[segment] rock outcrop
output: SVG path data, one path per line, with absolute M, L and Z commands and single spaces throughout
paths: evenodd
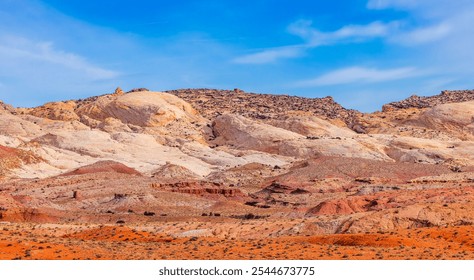
M 151 187 L 156 189 L 187 194 L 200 195 L 221 195 L 225 197 L 243 197 L 244 195 L 240 189 L 234 188 L 225 187 L 219 183 L 215 183 L 203 181 L 191 181 L 189 182 L 163 183 L 152 183 Z
M 177 165 L 167 162 L 167 163 L 156 170 L 152 171 L 152 177 L 154 177 L 160 179 L 186 180 L 192 180 L 199 179 L 202 177 L 201 176 L 182 166 Z
M 422 97 L 414 95 L 404 100 L 396 102 L 389 103 L 383 106 L 383 111 L 387 111 L 400 109 L 417 108 L 428 108 L 433 107 L 437 105 L 449 103 L 456 103 L 470 101 L 474 100 L 474 90 L 444 90 L 440 94 L 432 96 Z
M 289 115 L 313 115 L 330 119 L 338 119 L 351 124 L 353 117 L 358 111 L 345 109 L 339 104 L 334 101 L 332 97 L 316 98 L 307 98 L 295 96 L 247 93 L 241 90 L 190 89 L 181 89 L 179 90 L 172 90 L 167 92 L 175 95 L 190 103 L 195 108 L 206 118 L 213 119 L 222 114 L 235 114 L 243 116 L 247 118 L 260 120 L 271 119 L 277 119 Z

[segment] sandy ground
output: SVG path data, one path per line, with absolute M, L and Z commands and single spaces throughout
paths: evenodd
M 0 259 L 94 259 L 202 259 L 206 260 L 211 259 L 324 259 L 359 259 L 363 260 L 382 259 L 426 259 L 430 260 L 449 259 L 474 259 L 474 226 L 460 226 L 445 228 L 424 228 L 401 230 L 395 232 L 362 234 L 343 234 L 304 236 L 290 236 L 263 238 L 227 238 L 205 237 L 179 237 L 156 233 L 153 229 L 163 225 L 148 226 L 148 230 L 140 230 L 144 226 L 102 225 L 72 225 L 50 224 L 5 223 L 0 225 Z M 178 223 L 173 224 L 178 227 L 182 225 Z

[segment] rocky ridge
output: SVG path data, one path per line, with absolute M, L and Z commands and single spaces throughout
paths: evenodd
M 428 108 L 433 107 L 437 105 L 449 103 L 456 103 L 461 102 L 470 101 L 474 100 L 474 90 L 446 90 L 437 95 L 424 97 L 413 95 L 406 99 L 401 101 L 396 102 L 392 102 L 384 105 L 382 110 L 387 111 L 400 109 L 417 108 Z
M 171 90 L 166 92 L 177 96 L 188 102 L 202 114 L 205 118 L 212 119 L 222 114 L 236 114 L 248 118 L 258 120 L 279 119 L 285 116 L 292 115 L 309 115 L 321 117 L 325 119 L 338 119 L 343 121 L 347 124 L 351 123 L 354 115 L 359 113 L 355 110 L 346 109 L 334 101 L 332 97 L 316 98 L 306 98 L 296 96 L 248 93 L 238 89 L 230 90 L 204 89 L 180 89 L 178 90 Z

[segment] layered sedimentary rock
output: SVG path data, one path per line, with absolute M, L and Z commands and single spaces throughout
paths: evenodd
M 434 97 L 412 97 L 404 101 L 387 104 L 381 112 L 365 113 L 343 108 L 331 98 L 305 98 L 283 95 L 260 95 L 234 90 L 187 89 L 162 93 L 139 88 L 127 92 L 117 89 L 114 93 L 82 99 L 48 103 L 34 108 L 15 108 L 0 102 L 0 220 L 7 222 L 39 222 L 153 225 L 159 228 L 162 222 L 205 222 L 207 228 L 190 228 L 183 226 L 166 228 L 176 236 L 211 235 L 221 238 L 277 237 L 294 235 L 345 234 L 407 230 L 422 227 L 446 227 L 474 225 L 473 207 L 474 135 L 472 91 L 448 91 Z M 249 221 L 257 221 L 267 225 L 260 231 L 239 227 Z

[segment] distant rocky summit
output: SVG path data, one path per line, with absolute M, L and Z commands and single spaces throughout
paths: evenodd
M 166 91 L 177 96 L 188 102 L 202 114 L 205 118 L 214 118 L 219 115 L 228 113 L 240 115 L 248 118 L 257 120 L 280 119 L 289 115 L 313 115 L 327 119 L 339 119 L 348 124 L 352 122 L 353 116 L 358 112 L 355 110 L 346 109 L 334 101 L 332 97 L 316 98 L 308 98 L 295 96 L 283 95 L 264 94 L 248 93 L 238 89 L 230 90 L 204 89 L 181 89 Z
M 395 110 L 399 109 L 418 108 L 427 108 L 442 104 L 462 102 L 474 100 L 474 90 L 446 90 L 435 96 L 422 97 L 414 95 L 404 100 L 396 102 L 392 102 L 387 104 L 383 106 L 383 111 Z

